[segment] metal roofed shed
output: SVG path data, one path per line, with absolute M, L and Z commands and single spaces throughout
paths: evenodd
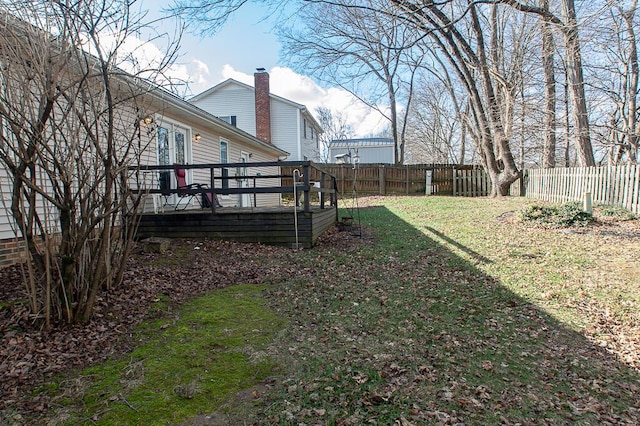
M 358 138 L 356 139 L 348 139 L 332 140 L 329 145 L 329 158 L 337 163 L 353 163 L 356 156 L 358 157 L 360 163 L 372 163 L 395 164 L 395 155 L 394 142 L 392 138 Z

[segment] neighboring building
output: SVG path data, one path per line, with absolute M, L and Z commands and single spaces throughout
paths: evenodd
M 255 88 L 232 79 L 227 80 L 193 97 L 189 102 L 252 135 L 281 149 L 290 153 L 287 159 L 295 161 L 302 160 L 319 161 L 319 134 L 323 132 L 320 126 L 305 106 L 270 93 L 269 74 L 260 67 L 254 75 Z
M 392 138 L 361 138 L 359 139 L 352 139 L 332 140 L 329 145 L 329 160 L 336 163 L 372 163 L 395 164 L 395 155 L 394 142 Z

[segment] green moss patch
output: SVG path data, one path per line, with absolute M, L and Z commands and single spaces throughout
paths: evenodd
M 123 424 L 169 424 L 183 421 L 194 415 L 213 412 L 237 391 L 251 387 L 277 372 L 277 364 L 263 351 L 276 332 L 284 326 L 283 321 L 265 305 L 261 296 L 264 286 L 239 285 L 212 292 L 191 302 L 176 313 L 174 317 L 148 321 L 140 326 L 135 337 L 142 343 L 125 358 L 105 363 L 85 370 L 75 379 L 57 385 L 59 396 L 55 398 L 63 407 L 59 414 L 70 423 L 89 421 L 95 424 L 112 425 Z

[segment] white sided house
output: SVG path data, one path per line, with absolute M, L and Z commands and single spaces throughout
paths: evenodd
M 189 165 L 206 164 L 274 162 L 288 155 L 285 151 L 257 138 L 162 89 L 158 88 L 145 91 L 136 102 L 146 111 L 141 117 L 131 114 L 129 124 L 140 122 L 140 129 L 137 144 L 145 147 L 140 160 L 142 165 L 160 165 L 171 166 L 176 163 Z M 0 163 L 0 267 L 11 265 L 24 258 L 24 248 L 20 231 L 13 224 L 13 219 L 9 208 L 11 204 L 11 184 L 7 171 Z M 223 174 L 228 180 L 216 180 L 216 188 L 238 188 L 251 186 L 250 176 L 273 175 L 275 168 L 248 167 L 216 168 L 216 177 L 220 178 Z M 267 193 L 248 198 L 245 194 L 217 195 L 222 207 L 259 207 L 280 205 L 280 194 Z M 155 170 L 147 172 L 141 183 L 146 189 L 175 189 L 177 185 L 174 171 L 159 172 Z M 179 200 L 177 193 L 156 198 L 148 197 L 144 209 L 148 211 L 160 207 L 171 212 L 180 200 L 184 208 L 190 208 L 183 203 L 191 203 L 193 208 L 199 208 L 198 199 Z M 199 183 L 210 185 L 211 178 L 209 169 L 187 170 L 187 183 Z M 264 179 L 256 186 L 276 186 L 280 184 L 279 179 Z
M 274 162 L 288 153 L 247 133 L 242 130 L 167 92 L 163 91 L 154 93 L 152 107 L 146 110 L 154 108 L 159 112 L 149 115 L 154 139 L 150 145 L 151 159 L 147 164 L 154 165 L 170 166 L 177 163 L 187 165 L 210 164 Z M 218 189 L 238 188 L 252 186 L 254 182 L 247 182 L 251 176 L 272 175 L 276 172 L 274 168 L 250 167 L 230 167 L 216 170 L 215 178 L 227 177 L 227 180 L 217 180 L 214 186 Z M 218 195 L 218 200 L 223 207 L 260 207 L 280 205 L 280 194 L 261 194 L 249 200 L 239 194 L 231 195 Z M 175 189 L 177 185 L 174 170 L 164 172 L 151 172 L 157 180 L 152 189 Z M 187 184 L 196 183 L 210 186 L 210 173 L 208 169 L 186 170 Z M 178 200 L 178 195 L 162 198 L 162 203 L 171 208 L 180 201 L 184 207 L 184 201 Z M 281 184 L 265 179 L 256 182 L 256 186 L 271 186 Z M 191 204 L 197 204 L 198 200 L 192 199 Z
M 319 135 L 323 130 L 305 106 L 284 98 L 271 94 L 269 84 L 269 74 L 260 67 L 254 75 L 255 88 L 230 78 L 188 100 L 194 105 L 246 132 L 289 153 L 287 160 L 298 161 L 319 161 L 320 156 L 319 143 Z

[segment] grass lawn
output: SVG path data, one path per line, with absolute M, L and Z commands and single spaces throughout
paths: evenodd
M 145 324 L 139 331 L 146 343 L 131 354 L 129 358 L 85 371 L 94 386 L 83 389 L 86 423 L 121 424 L 174 424 L 197 414 L 224 412 L 225 424 L 337 425 L 510 424 L 639 424 L 640 420 L 639 341 L 640 337 L 638 235 L 620 235 L 580 230 L 541 229 L 518 222 L 515 213 L 533 201 L 521 199 L 494 200 L 434 197 L 385 197 L 360 200 L 359 218 L 364 227 L 363 238 L 342 238 L 339 245 L 329 237 L 315 248 L 295 253 L 283 250 L 280 261 L 291 264 L 291 274 L 256 287 L 235 287 L 211 293 L 187 306 L 171 322 L 164 319 Z M 230 403 L 237 391 L 268 378 L 269 393 Z M 222 358 L 234 363 L 220 371 L 214 369 Z M 233 329 L 239 332 L 237 340 L 229 341 Z M 228 306 L 229 300 L 238 300 L 239 305 Z
M 566 424 L 639 423 L 639 396 L 638 365 L 638 288 L 640 270 L 636 258 L 640 246 L 638 238 L 624 238 L 533 228 L 516 222 L 514 213 L 532 202 L 520 199 L 417 198 L 375 198 L 361 201 L 360 220 L 371 230 L 372 240 L 347 252 L 329 247 L 304 253 L 300 260 L 305 275 L 272 288 L 270 298 L 284 315 L 294 319 L 278 346 L 285 348 L 291 370 L 267 411 L 269 424 L 432 424 L 436 423 L 493 424 Z

